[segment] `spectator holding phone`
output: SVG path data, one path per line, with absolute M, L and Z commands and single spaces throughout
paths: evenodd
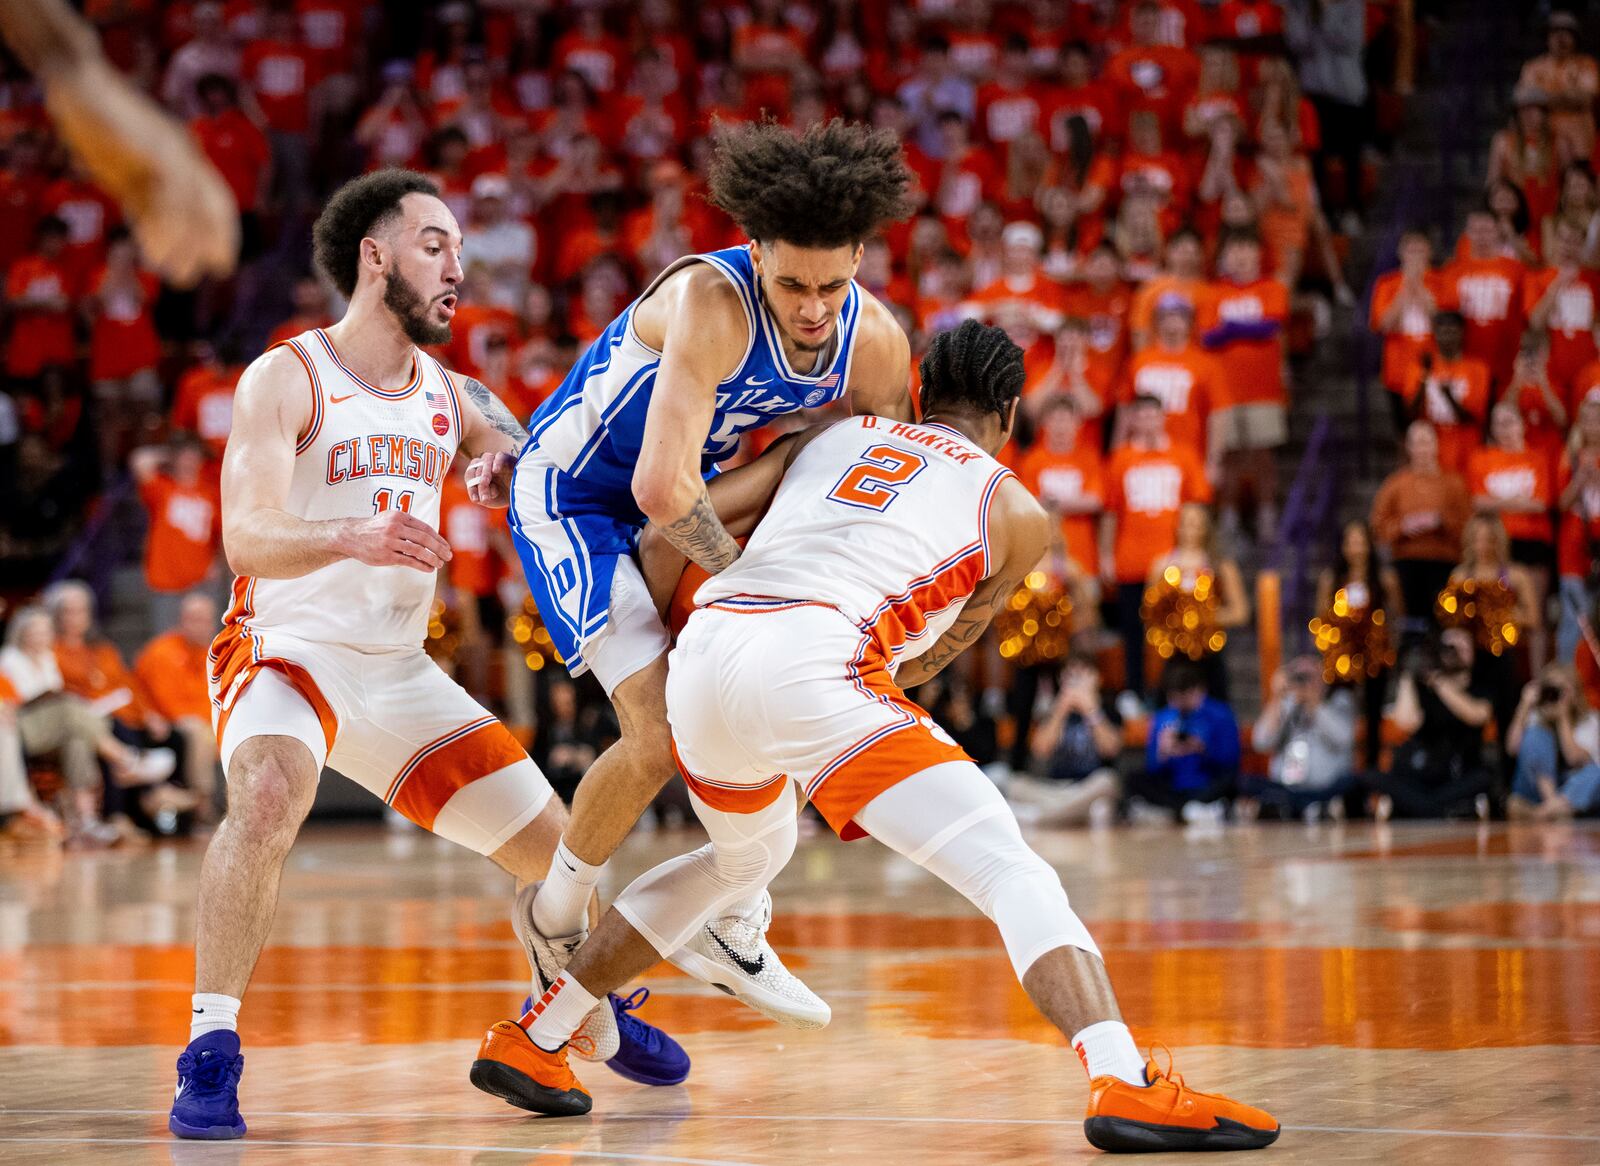
M 1515 778 L 1507 809 L 1513 819 L 1548 820 L 1566 818 L 1600 809 L 1600 716 L 1588 708 L 1569 668 L 1554 663 L 1544 668 L 1537 679 L 1526 684 L 1506 738 L 1506 750 L 1516 758 Z
M 1037 807 L 1039 825 L 1073 826 L 1110 818 L 1122 784 L 1114 764 L 1122 746 L 1121 718 L 1113 703 L 1102 691 L 1096 658 L 1084 652 L 1074 652 L 1066 659 L 1057 693 L 1047 717 L 1032 732 L 1031 743 L 1035 769 L 1043 774 L 1042 778 L 1016 776 L 1007 788 L 1008 799 Z
M 1221 821 L 1226 812 L 1226 802 L 1235 792 L 1241 750 L 1239 729 L 1234 713 L 1227 703 L 1209 695 L 1205 668 L 1200 664 L 1180 657 L 1168 664 L 1163 680 L 1168 702 L 1152 718 L 1147 746 L 1145 771 L 1130 783 L 1129 793 L 1147 803 L 1179 811 L 1186 822 Z
M 1252 747 L 1269 756 L 1269 777 L 1247 776 L 1241 779 L 1241 793 L 1262 808 L 1275 808 L 1281 817 L 1302 816 L 1313 822 L 1326 810 L 1335 818 L 1343 817 L 1342 797 L 1354 784 L 1357 709 L 1353 691 L 1348 686 L 1330 690 L 1323 680 L 1322 662 L 1313 656 L 1299 656 L 1273 675 L 1270 698 L 1252 729 Z

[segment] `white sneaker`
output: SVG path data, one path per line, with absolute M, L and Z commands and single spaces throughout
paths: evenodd
M 140 784 L 152 784 L 163 781 L 172 775 L 176 768 L 177 756 L 173 749 L 162 747 L 142 751 L 137 758 L 129 767 L 129 774 Z
M 516 897 L 512 919 L 514 931 L 523 946 L 533 971 L 531 996 L 536 1002 L 559 976 L 589 933 L 586 928 L 566 937 L 547 937 L 540 933 L 532 918 L 533 901 L 542 885 L 541 881 L 527 885 Z M 569 1046 L 574 1055 L 589 1061 L 608 1061 L 620 1047 L 620 1036 L 609 1000 L 602 998 L 574 1033 Z
M 820 1029 L 831 1020 L 831 1008 L 788 970 L 764 938 L 772 917 L 771 895 L 762 891 L 760 911 L 752 921 L 736 914 L 712 919 L 668 960 L 686 973 L 724 991 L 781 1024 L 798 1029 Z

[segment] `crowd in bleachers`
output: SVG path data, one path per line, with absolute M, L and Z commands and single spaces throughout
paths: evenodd
M 1342 268 L 1345 238 L 1368 213 L 1373 150 L 1393 101 L 1394 7 L 1364 0 L 909 0 L 873 6 L 825 0 L 445 3 L 425 10 L 344 0 L 90 3 L 109 53 L 184 119 L 232 187 L 244 217 L 238 276 L 179 295 L 144 273 L 112 203 L 68 166 L 24 75 L 0 75 L 0 249 L 8 340 L 0 405 L 0 474 L 14 501 L 0 516 L 0 544 L 11 600 L 27 602 L 108 488 L 130 482 L 149 520 L 144 563 L 151 634 L 178 626 L 224 590 L 216 475 L 241 366 L 273 340 L 330 322 L 341 306 L 310 269 L 308 225 L 327 190 L 365 168 L 408 165 L 433 175 L 464 228 L 468 290 L 440 359 L 484 382 L 524 418 L 553 390 L 577 353 L 675 256 L 743 242 L 702 197 L 715 120 L 770 116 L 795 127 L 836 115 L 895 129 L 919 191 L 916 215 L 866 245 L 858 280 L 893 309 L 919 354 L 933 333 L 969 316 L 1001 324 L 1027 352 L 1026 421 L 1006 457 L 1060 518 L 1060 544 L 1040 573 L 1040 594 L 1066 597 L 1097 674 L 1068 685 L 1059 652 L 1024 667 L 996 638 L 926 700 L 960 733 L 1014 771 L 1107 778 L 1096 708 L 1140 727 L 1170 646 L 1156 651 L 1147 624 L 1160 605 L 1194 605 L 1207 632 L 1192 655 L 1204 690 L 1188 717 L 1227 698 L 1221 639 L 1251 619 L 1250 586 L 1226 548 L 1272 537 L 1285 484 L 1277 477 L 1295 363 L 1352 293 Z M 533 737 L 537 759 L 574 779 L 612 730 L 597 689 L 553 679 L 560 668 L 531 646 L 519 577 L 499 519 L 468 504 L 458 476 L 448 485 L 443 531 L 454 548 L 432 641 L 466 684 Z M 1525 99 L 1508 144 L 1497 143 L 1491 210 L 1457 263 L 1504 264 L 1506 222 L 1521 222 L 1516 245 L 1571 256 L 1575 274 L 1550 277 L 1553 297 L 1584 281 L 1595 190 L 1537 185 L 1583 139 L 1569 103 L 1545 126 Z M 1481 321 L 1467 308 L 1463 355 L 1432 342 L 1434 308 L 1452 301 L 1418 245 L 1373 318 L 1393 340 L 1393 387 L 1431 405 L 1440 376 L 1482 349 Z M 181 776 L 198 744 L 174 715 L 154 711 L 135 674 L 123 706 L 63 683 L 60 703 L 102 771 L 154 773 L 168 748 Z M 1189 728 L 1156 729 L 1141 804 L 1202 802 L 1171 791 L 1234 788 L 1238 763 L 1195 763 Z M 210 811 L 197 775 L 154 782 L 195 795 L 203 810 L 143 805 L 144 794 L 71 810 L 86 833 L 131 799 L 135 817 Z M 71 641 L 59 625 L 13 612 L 8 630 L 19 655 Z M 1567 316 L 1538 301 L 1528 311 L 1552 336 L 1549 364 L 1584 362 L 1554 340 Z M 1572 85 L 1582 72 L 1559 60 L 1532 73 Z M 56 762 L 64 786 L 86 789 L 87 771 Z M 1174 692 L 1174 708 L 1194 703 L 1194 686 Z M 1528 446 L 1545 439 L 1525 410 Z

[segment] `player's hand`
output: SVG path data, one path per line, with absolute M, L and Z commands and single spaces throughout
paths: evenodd
M 430 573 L 437 570 L 453 556 L 449 546 L 441 535 L 425 522 L 402 510 L 392 509 L 352 524 L 345 540 L 349 557 L 371 566 L 404 566 Z
M 469 463 L 465 477 L 470 500 L 479 505 L 492 508 L 503 508 L 509 504 L 512 474 L 516 464 L 516 454 L 504 451 L 496 451 L 479 456 Z

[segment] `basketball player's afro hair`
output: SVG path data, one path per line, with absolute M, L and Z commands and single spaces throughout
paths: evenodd
M 418 172 L 395 168 L 387 168 L 364 175 L 345 184 L 334 193 L 313 226 L 314 260 L 340 293 L 348 299 L 355 290 L 360 257 L 360 243 L 399 211 L 402 198 L 408 193 L 421 193 L 437 197 L 441 191 L 432 180 Z
M 954 329 L 937 334 L 920 362 L 922 389 L 921 405 L 924 416 L 945 407 L 978 414 L 995 413 L 1005 420 L 1013 401 L 1021 395 L 1025 377 L 1022 351 L 1000 327 L 984 325 L 969 319 Z
M 719 125 L 709 177 L 709 201 L 729 214 L 751 240 L 764 243 L 783 242 L 806 248 L 832 248 L 860 244 L 885 224 L 904 218 L 910 211 L 909 174 L 895 133 L 835 119 L 815 124 L 798 134 L 772 121 Z

